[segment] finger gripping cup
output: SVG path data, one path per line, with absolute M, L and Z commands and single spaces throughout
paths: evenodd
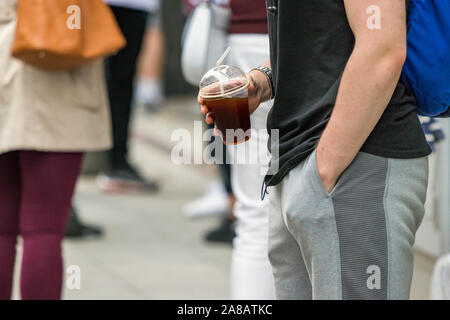
M 203 98 L 215 121 L 216 126 L 225 144 L 230 145 L 234 145 L 249 140 L 251 131 L 248 99 L 248 88 L 249 82 L 244 72 L 237 67 L 225 65 L 221 65 L 210 70 L 205 74 L 200 83 L 200 96 Z

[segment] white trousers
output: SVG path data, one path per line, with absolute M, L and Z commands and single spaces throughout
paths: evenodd
M 267 148 L 268 136 L 266 128 L 267 116 L 273 102 L 268 102 L 260 105 L 258 109 L 251 115 L 251 122 L 252 130 L 251 139 L 245 143 L 227 147 L 232 160 L 231 173 L 232 188 L 237 200 L 234 209 L 234 214 L 237 219 L 236 237 L 233 246 L 231 269 L 231 299 L 274 299 L 274 284 L 271 266 L 268 259 L 268 216 L 269 210 L 267 201 L 261 201 L 261 187 L 270 157 Z M 269 40 L 267 35 L 249 34 L 229 35 L 229 44 L 232 48 L 227 63 L 239 67 L 245 72 L 261 64 L 269 58 Z M 244 159 L 251 152 L 253 159 Z

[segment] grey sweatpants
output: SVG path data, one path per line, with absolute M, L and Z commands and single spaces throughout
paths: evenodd
M 428 158 L 408 159 L 389 159 L 361 152 L 341 176 L 332 192 L 328 193 L 322 183 L 317 170 L 315 151 L 286 176 L 281 183 L 268 189 L 271 206 L 270 215 L 269 256 L 275 279 L 276 293 L 277 299 L 408 299 L 413 270 L 413 254 L 412 249 L 416 231 L 423 217 L 428 174 Z

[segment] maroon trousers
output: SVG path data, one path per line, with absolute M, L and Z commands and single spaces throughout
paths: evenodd
M 83 153 L 62 153 L 27 151 L 16 151 L 0 155 L 0 299 L 10 299 L 11 295 L 17 236 L 21 235 L 23 239 L 23 252 L 20 281 L 21 299 L 60 299 L 62 290 L 63 272 L 61 242 L 64 235 L 66 223 L 71 207 L 71 202 L 77 178 L 79 174 Z

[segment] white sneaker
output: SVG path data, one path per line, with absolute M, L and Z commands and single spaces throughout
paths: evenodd
M 145 110 L 151 113 L 155 113 L 159 111 L 164 101 L 163 90 L 162 86 L 159 80 L 150 78 L 144 78 L 138 80 L 135 85 L 135 89 L 134 96 L 135 101 L 138 106 L 144 106 Z
M 198 218 L 210 216 L 217 216 L 224 215 L 228 214 L 230 203 L 229 197 L 227 193 L 222 184 L 218 182 L 214 182 L 209 185 L 204 195 L 194 200 L 189 202 L 183 206 L 182 211 L 183 215 L 189 218 Z

